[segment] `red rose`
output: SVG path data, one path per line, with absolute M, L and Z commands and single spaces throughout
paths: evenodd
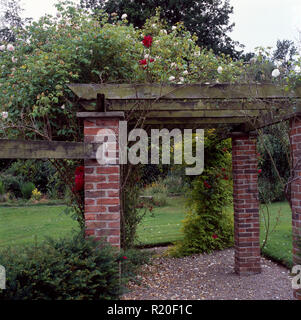
M 148 59 L 141 59 L 143 60 L 139 60 L 139 64 L 142 66 L 146 67 L 148 63 L 147 60 Z M 151 58 L 150 57 L 149 62 L 153 62 L 154 60 L 155 59 Z
M 259 175 L 262 171 L 262 169 L 259 169 L 258 171 Z
M 211 187 L 211 185 L 206 181 L 204 181 L 204 184 L 206 188 L 210 189 Z
M 148 48 L 151 47 L 152 43 L 152 37 L 148 35 L 147 37 L 146 35 L 142 41 L 143 45 Z
M 146 59 L 142 59 L 144 60 L 139 60 L 139 64 L 142 65 L 147 65 L 147 63 Z
M 215 234 L 213 234 L 212 237 L 213 239 L 217 239 L 219 237 Z
M 80 166 L 76 168 L 75 173 L 75 185 L 72 190 L 77 192 L 83 190 L 84 188 L 84 166 Z
M 83 176 L 84 172 L 84 166 L 80 166 L 78 167 L 77 167 L 75 171 L 75 175 L 79 175 L 82 174 Z
M 126 260 L 128 258 L 125 256 L 123 256 L 123 259 Z

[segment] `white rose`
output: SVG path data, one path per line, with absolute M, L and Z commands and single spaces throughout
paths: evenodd
M 165 34 L 166 36 L 167 32 L 165 29 L 161 29 L 163 30 L 160 30 L 160 34 Z
M 200 55 L 200 51 L 196 51 L 195 53 L 194 51 L 194 56 L 199 57 Z
M 145 59 L 149 59 L 150 55 L 149 54 L 145 54 L 144 57 Z
M 182 82 L 184 82 L 184 79 L 185 78 L 181 77 L 178 79 Z
M 174 76 L 170 76 L 169 79 L 169 81 L 171 81 L 175 80 L 175 77 Z
M 186 71 L 185 69 L 183 72 L 183 75 L 187 75 L 188 73 L 187 69 Z
M 280 73 L 279 69 L 274 69 L 272 72 L 272 77 L 276 78 L 277 77 L 281 74 Z
M 296 73 L 300 73 L 301 71 L 301 70 L 300 66 L 296 65 L 294 66 L 294 70 Z
M 217 71 L 220 75 L 221 73 L 222 75 L 223 69 L 220 65 L 217 69 Z
M 7 119 L 8 117 L 8 112 L 2 112 L 1 116 L 2 116 L 3 119 Z
M 4 51 L 5 49 L 5 45 L 1 45 L 0 47 L 0 51 Z
M 173 62 L 171 64 L 171 68 L 176 68 L 177 66 L 177 64 Z
M 65 105 L 63 104 L 61 107 L 62 111 L 63 110 L 65 109 Z
M 176 26 L 172 26 L 172 30 L 176 30 L 178 28 Z
M 11 59 L 13 63 L 16 63 L 18 59 L 13 56 Z
M 123 14 L 121 17 L 122 21 L 123 20 L 127 18 L 127 14 Z
M 12 52 L 13 51 L 15 50 L 14 46 L 12 44 L 8 44 L 7 46 L 7 50 Z

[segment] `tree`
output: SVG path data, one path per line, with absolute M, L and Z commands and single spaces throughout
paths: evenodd
M 161 7 L 161 18 L 165 20 L 170 27 L 179 22 L 183 22 L 185 27 L 192 33 L 196 34 L 198 38 L 197 44 L 201 47 L 205 47 L 212 50 L 217 54 L 223 53 L 231 55 L 234 58 L 238 58 L 241 52 L 236 50 L 234 46 L 239 46 L 239 43 L 232 40 L 227 34 L 234 28 L 234 23 L 230 24 L 230 16 L 233 12 L 233 7 L 231 7 L 228 0 L 199 0 L 195 1 L 185 0 L 144 0 L 140 1 L 124 0 L 81 0 L 81 6 L 87 8 L 94 10 L 101 9 L 105 10 L 108 14 L 115 12 L 120 16 L 126 13 L 128 21 L 136 27 L 141 28 L 147 19 L 155 14 L 156 7 Z
M 15 40 L 15 33 L 13 29 L 14 28 L 19 28 L 23 27 L 27 19 L 22 19 L 20 15 L 23 10 L 21 8 L 20 4 L 20 0 L 1 0 L 0 3 L 0 7 L 2 10 L 0 17 L 0 42 L 14 42 Z
M 276 60 L 285 60 L 285 61 L 294 59 L 293 58 L 293 56 L 297 54 L 297 49 L 293 41 L 289 40 L 278 40 L 276 45 L 276 49 L 273 54 L 273 58 Z

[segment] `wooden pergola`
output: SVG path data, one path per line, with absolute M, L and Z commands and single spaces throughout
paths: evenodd
M 254 84 L 222 84 L 207 85 L 199 84 L 177 85 L 141 84 L 72 84 L 68 86 L 78 98 L 83 110 L 76 115 L 84 120 L 84 142 L 14 141 L 0 140 L 0 158 L 50 158 L 85 159 L 85 207 L 86 235 L 92 235 L 98 239 L 104 237 L 113 245 L 120 246 L 120 170 L 118 154 L 116 164 L 100 165 L 96 159 L 96 151 L 98 147 L 97 133 L 100 129 L 109 128 L 118 133 L 120 119 L 124 119 L 134 126 L 138 119 L 143 118 L 144 128 L 191 128 L 216 128 L 224 138 L 232 136 L 234 218 L 235 222 L 235 270 L 240 276 L 260 272 L 259 214 L 258 189 L 257 184 L 256 129 L 285 120 L 290 120 L 290 135 L 295 176 L 301 176 L 301 167 L 299 163 L 301 156 L 301 106 L 301 87 L 288 91 L 277 85 L 253 83 Z M 297 236 L 301 236 L 301 180 L 293 179 L 291 190 L 293 210 L 294 264 L 301 264 L 296 243 Z

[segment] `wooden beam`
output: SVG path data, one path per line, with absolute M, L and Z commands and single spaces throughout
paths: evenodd
M 38 141 L 16 140 L 8 140 L 0 139 L 0 159 L 68 159 L 95 159 L 96 152 L 99 144 L 87 144 L 79 142 L 70 142 L 48 141 Z
M 164 99 L 206 99 L 211 98 L 218 99 L 263 98 L 301 98 L 301 87 L 297 87 L 296 89 L 287 92 L 280 86 L 273 84 L 266 84 L 254 83 L 252 84 L 191 84 L 187 85 L 169 84 L 165 85 L 155 84 L 68 84 L 69 88 L 81 99 L 88 100 L 93 100 L 97 99 L 97 94 L 104 94 L 106 99 L 126 99 L 143 100 L 163 98 Z
M 244 99 L 224 99 L 194 99 L 178 100 L 180 99 L 172 100 L 165 99 L 155 100 L 130 100 L 106 99 L 106 111 L 124 111 L 124 112 L 132 110 L 138 111 L 149 110 L 159 111 L 176 110 L 263 110 L 272 105 L 276 107 L 284 107 L 288 108 L 293 103 L 289 103 L 287 100 L 282 100 L 278 99 L 273 101 L 260 101 L 258 100 L 251 102 Z M 92 100 L 88 101 L 83 99 L 80 103 L 86 111 L 95 111 L 97 108 L 96 102 Z
M 196 125 L 200 128 L 202 128 L 204 124 L 206 127 L 211 126 L 209 127 L 214 127 L 214 125 L 221 124 L 239 124 L 247 122 L 246 118 L 242 117 L 237 117 L 221 118 L 215 117 L 213 118 L 146 118 L 145 122 L 143 123 L 146 125 L 162 125 L 169 126 L 169 127 L 173 126 L 176 128 L 183 125 L 186 127 L 189 125 Z

